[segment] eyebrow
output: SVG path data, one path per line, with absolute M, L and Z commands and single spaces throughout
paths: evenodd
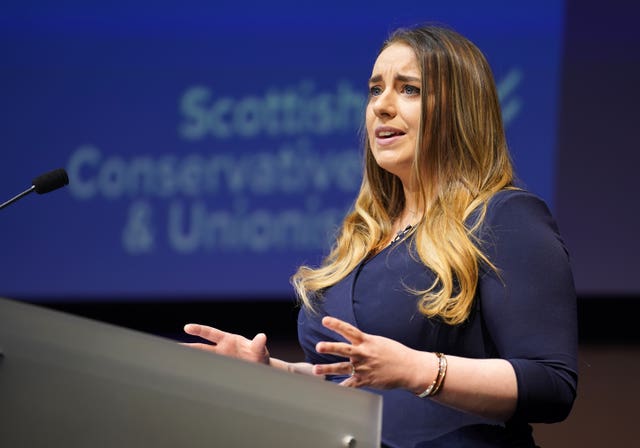
M 395 80 L 397 81 L 406 82 L 412 82 L 421 83 L 421 78 L 405 75 L 399 74 L 395 76 Z M 369 80 L 369 84 L 374 83 L 380 82 L 382 79 L 382 75 L 373 75 Z

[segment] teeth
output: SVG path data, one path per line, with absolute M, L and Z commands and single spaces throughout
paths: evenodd
M 389 137 L 395 135 L 395 133 L 390 131 L 381 131 L 383 132 L 379 132 L 379 137 Z

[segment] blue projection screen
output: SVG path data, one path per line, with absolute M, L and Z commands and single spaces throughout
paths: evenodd
M 557 99 L 563 18 L 563 2 L 537 1 L 524 6 L 511 2 L 403 2 L 401 12 L 390 11 L 388 2 L 322 2 L 322 6 L 305 7 L 299 2 L 185 2 L 183 6 L 150 2 L 108 2 L 91 6 L 84 2 L 65 2 L 64 7 L 42 1 L 8 5 L 0 18 L 0 36 L 3 48 L 0 117 L 1 167 L 0 192 L 8 198 L 29 187 L 33 176 L 63 166 L 70 175 L 70 186 L 42 197 L 32 195 L 0 212 L 2 238 L 0 296 L 41 300 L 292 298 L 289 277 L 301 263 L 317 264 L 327 252 L 336 227 L 353 202 L 361 181 L 361 148 L 360 133 L 370 71 L 381 42 L 395 27 L 431 22 L 445 23 L 472 39 L 486 54 L 496 76 L 511 152 L 523 184 L 552 203 Z

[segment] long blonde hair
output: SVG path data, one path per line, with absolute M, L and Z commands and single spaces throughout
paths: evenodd
M 461 324 L 469 316 L 476 291 L 481 262 L 495 269 L 483 252 L 475 235 L 484 218 L 487 204 L 493 193 L 513 185 L 513 171 L 506 143 L 497 93 L 491 69 L 481 51 L 472 43 L 454 31 L 437 26 L 425 26 L 398 30 L 385 42 L 380 51 L 397 42 L 412 47 L 422 73 L 421 131 L 412 166 L 412 175 L 419 192 L 418 199 L 423 215 L 413 232 L 416 252 L 422 263 L 435 273 L 435 281 L 428 289 L 411 291 L 419 297 L 419 311 L 427 317 L 438 317 L 448 324 Z M 365 172 L 359 193 L 352 211 L 345 218 L 332 250 L 319 268 L 301 266 L 291 279 L 301 303 L 312 309 L 323 290 L 342 280 L 366 257 L 381 250 L 391 238 L 393 222 L 399 218 L 405 206 L 403 186 L 399 178 L 377 166 L 365 133 Z M 478 214 L 467 223 L 474 210 Z

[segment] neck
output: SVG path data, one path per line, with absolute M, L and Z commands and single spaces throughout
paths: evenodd
M 405 201 L 404 208 L 394 225 L 400 230 L 404 229 L 408 225 L 415 225 L 420 219 L 422 215 L 422 211 L 418 201 L 418 196 L 417 191 L 411 189 L 403 186 Z

